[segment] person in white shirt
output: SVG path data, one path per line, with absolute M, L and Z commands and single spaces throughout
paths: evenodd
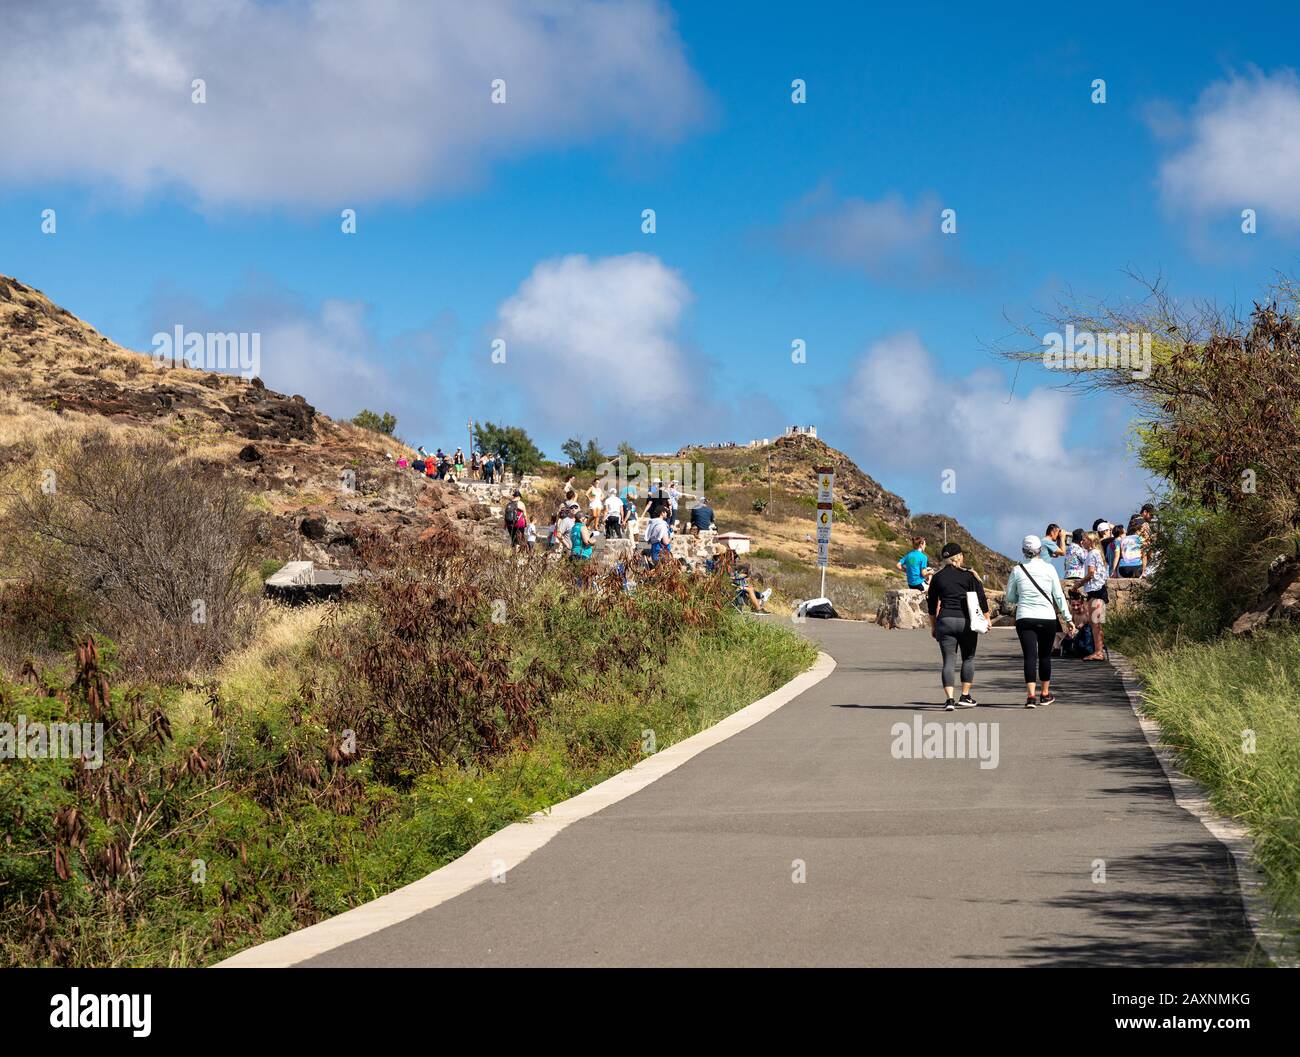
M 670 510 L 668 518 L 668 522 L 675 522 L 681 493 L 677 481 L 674 479 L 670 481 L 666 494 L 670 505 Z
M 1050 689 L 1052 647 L 1059 628 L 1058 613 L 1069 634 L 1075 631 L 1071 614 L 1055 568 L 1041 557 L 1042 541 L 1037 535 L 1027 535 L 1022 542 L 1023 561 L 1013 568 L 1007 582 L 1005 602 L 1016 605 L 1015 625 L 1022 649 L 1027 696 L 1025 707 L 1031 709 L 1052 704 L 1056 700 Z M 1036 692 L 1041 680 L 1041 696 Z
M 1073 531 L 1070 542 L 1066 546 L 1064 561 L 1064 587 L 1076 586 L 1085 578 L 1087 559 L 1087 552 L 1082 545 L 1085 534 L 1085 529 L 1077 528 Z
M 605 538 L 610 539 L 623 538 L 624 505 L 613 486 L 608 486 L 603 506 L 604 514 Z
M 650 547 L 649 559 L 652 564 L 656 563 L 663 553 L 671 554 L 670 548 L 668 527 L 664 517 L 665 508 L 658 508 L 656 515 L 650 521 L 646 531 L 646 540 Z
M 572 543 L 571 538 L 571 533 L 579 508 L 576 502 L 567 502 L 562 505 L 556 525 L 556 538 L 561 549 L 566 555 L 571 552 Z

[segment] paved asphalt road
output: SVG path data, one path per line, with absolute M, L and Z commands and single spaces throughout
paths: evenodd
M 1016 637 L 999 629 L 980 640 L 976 689 L 981 708 L 948 714 L 938 707 L 938 648 L 925 632 L 884 631 L 863 623 L 809 621 L 803 629 L 839 662 L 832 675 L 754 726 L 703 753 L 640 792 L 567 828 L 497 884 L 485 883 L 433 909 L 304 963 L 319 966 L 1066 966 L 1241 965 L 1256 957 L 1229 853 L 1175 802 L 1110 666 L 1057 661 L 1056 706 L 1027 712 Z M 991 770 L 970 759 L 894 759 L 890 726 L 919 714 L 924 720 L 996 723 L 1000 761 Z M 1094 883 L 1094 861 L 1105 860 L 1105 883 Z M 794 884 L 795 859 L 805 864 L 806 882 Z

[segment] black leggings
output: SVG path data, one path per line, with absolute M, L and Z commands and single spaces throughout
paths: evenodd
M 1025 682 L 1048 682 L 1051 678 L 1051 653 L 1056 634 L 1060 628 L 1056 619 L 1036 618 L 1023 618 L 1017 620 L 1015 626 L 1023 653 Z
M 956 664 L 958 652 L 961 659 L 960 673 L 962 684 L 971 683 L 974 679 L 974 657 L 978 641 L 978 633 L 967 630 L 967 620 L 965 616 L 955 617 L 940 617 L 936 624 L 936 637 L 940 645 L 943 660 L 942 687 L 955 687 Z

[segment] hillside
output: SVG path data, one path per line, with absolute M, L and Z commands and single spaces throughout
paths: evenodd
M 31 462 L 45 437 L 82 437 L 98 429 L 160 432 L 209 472 L 232 476 L 247 484 L 268 520 L 267 559 L 305 558 L 326 566 L 350 564 L 358 534 L 371 529 L 409 536 L 450 525 L 475 537 L 496 540 L 501 534 L 489 508 L 456 489 L 397 468 L 387 457 L 415 454 L 398 441 L 320 414 L 303 396 L 274 393 L 259 380 L 174 366 L 116 345 L 43 294 L 14 279 L 0 277 L 0 382 L 6 395 L 0 403 L 0 475 L 9 476 Z M 905 502 L 824 441 L 806 436 L 787 436 L 760 447 L 682 448 L 676 459 L 703 466 L 703 483 L 722 529 L 752 536 L 752 565 L 760 581 L 776 587 L 779 604 L 815 594 L 819 585 L 813 520 L 816 466 L 834 466 L 836 506 L 828 590 L 845 615 L 870 615 L 885 590 L 902 582 L 894 565 L 914 532 L 925 536 L 937 561 L 943 522 L 992 586 L 1002 586 L 1011 563 L 975 540 L 953 519 L 937 513 L 912 517 Z M 567 468 L 547 467 L 535 511 L 543 522 Z
M 688 496 L 704 493 L 714 510 L 719 531 L 743 533 L 751 538 L 750 564 L 758 585 L 774 588 L 773 609 L 786 611 L 792 602 L 816 595 L 821 590 L 815 538 L 816 466 L 832 466 L 836 472 L 834 522 L 826 590 L 843 616 L 872 619 L 885 591 L 904 584 L 895 562 L 909 549 L 912 534 L 925 536 L 933 562 L 937 563 L 946 521 L 948 538 L 961 543 L 968 556 L 968 565 L 980 572 L 990 587 L 1002 588 L 1012 563 L 978 541 L 953 518 L 940 514 L 926 514 L 913 518 L 904 500 L 861 470 L 847 455 L 815 437 L 801 435 L 780 437 L 762 446 L 688 446 L 669 456 L 639 455 L 640 462 L 666 482 L 676 475 Z M 562 481 L 574 472 L 571 467 L 545 466 L 536 510 L 548 512 L 558 504 Z
M 754 447 L 684 448 L 677 454 L 681 460 L 704 463 L 707 492 L 722 531 L 743 531 L 752 537 L 754 571 L 785 603 L 815 595 L 821 587 L 815 538 L 816 466 L 834 467 L 834 522 L 826 591 L 844 616 L 869 617 L 887 589 L 904 583 L 895 563 L 910 547 L 911 534 L 926 536 L 932 561 L 937 563 L 943 537 L 940 522 L 947 520 L 949 539 L 959 541 L 968 554 L 968 565 L 978 570 L 992 588 L 1003 586 L 1011 562 L 974 539 L 954 518 L 929 514 L 913 519 L 904 500 L 864 472 L 848 456 L 818 438 L 794 434 Z
M 357 533 L 369 529 L 413 535 L 451 522 L 478 533 L 486 510 L 452 489 L 397 468 L 386 455 L 413 454 L 398 441 L 322 415 L 302 396 L 275 393 L 259 380 L 154 362 L 154 358 L 119 347 L 38 291 L 0 275 L 0 426 L 0 474 L 9 477 L 32 459 L 46 437 L 75 438 L 98 430 L 159 432 L 175 441 L 179 450 L 197 459 L 205 471 L 238 477 L 254 492 L 256 505 L 268 516 L 267 558 L 305 558 L 327 566 L 348 563 Z

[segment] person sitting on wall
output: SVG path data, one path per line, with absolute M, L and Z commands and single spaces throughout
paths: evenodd
M 697 503 L 690 511 L 690 530 L 692 535 L 698 535 L 702 532 L 708 531 L 714 527 L 715 518 L 713 509 L 708 505 L 706 497 L 700 496 Z
M 908 587 L 917 590 L 926 590 L 928 579 L 932 572 L 928 567 L 928 559 L 925 552 L 926 544 L 925 538 L 919 535 L 912 537 L 913 549 L 905 554 L 897 563 L 897 567 L 905 574 Z

